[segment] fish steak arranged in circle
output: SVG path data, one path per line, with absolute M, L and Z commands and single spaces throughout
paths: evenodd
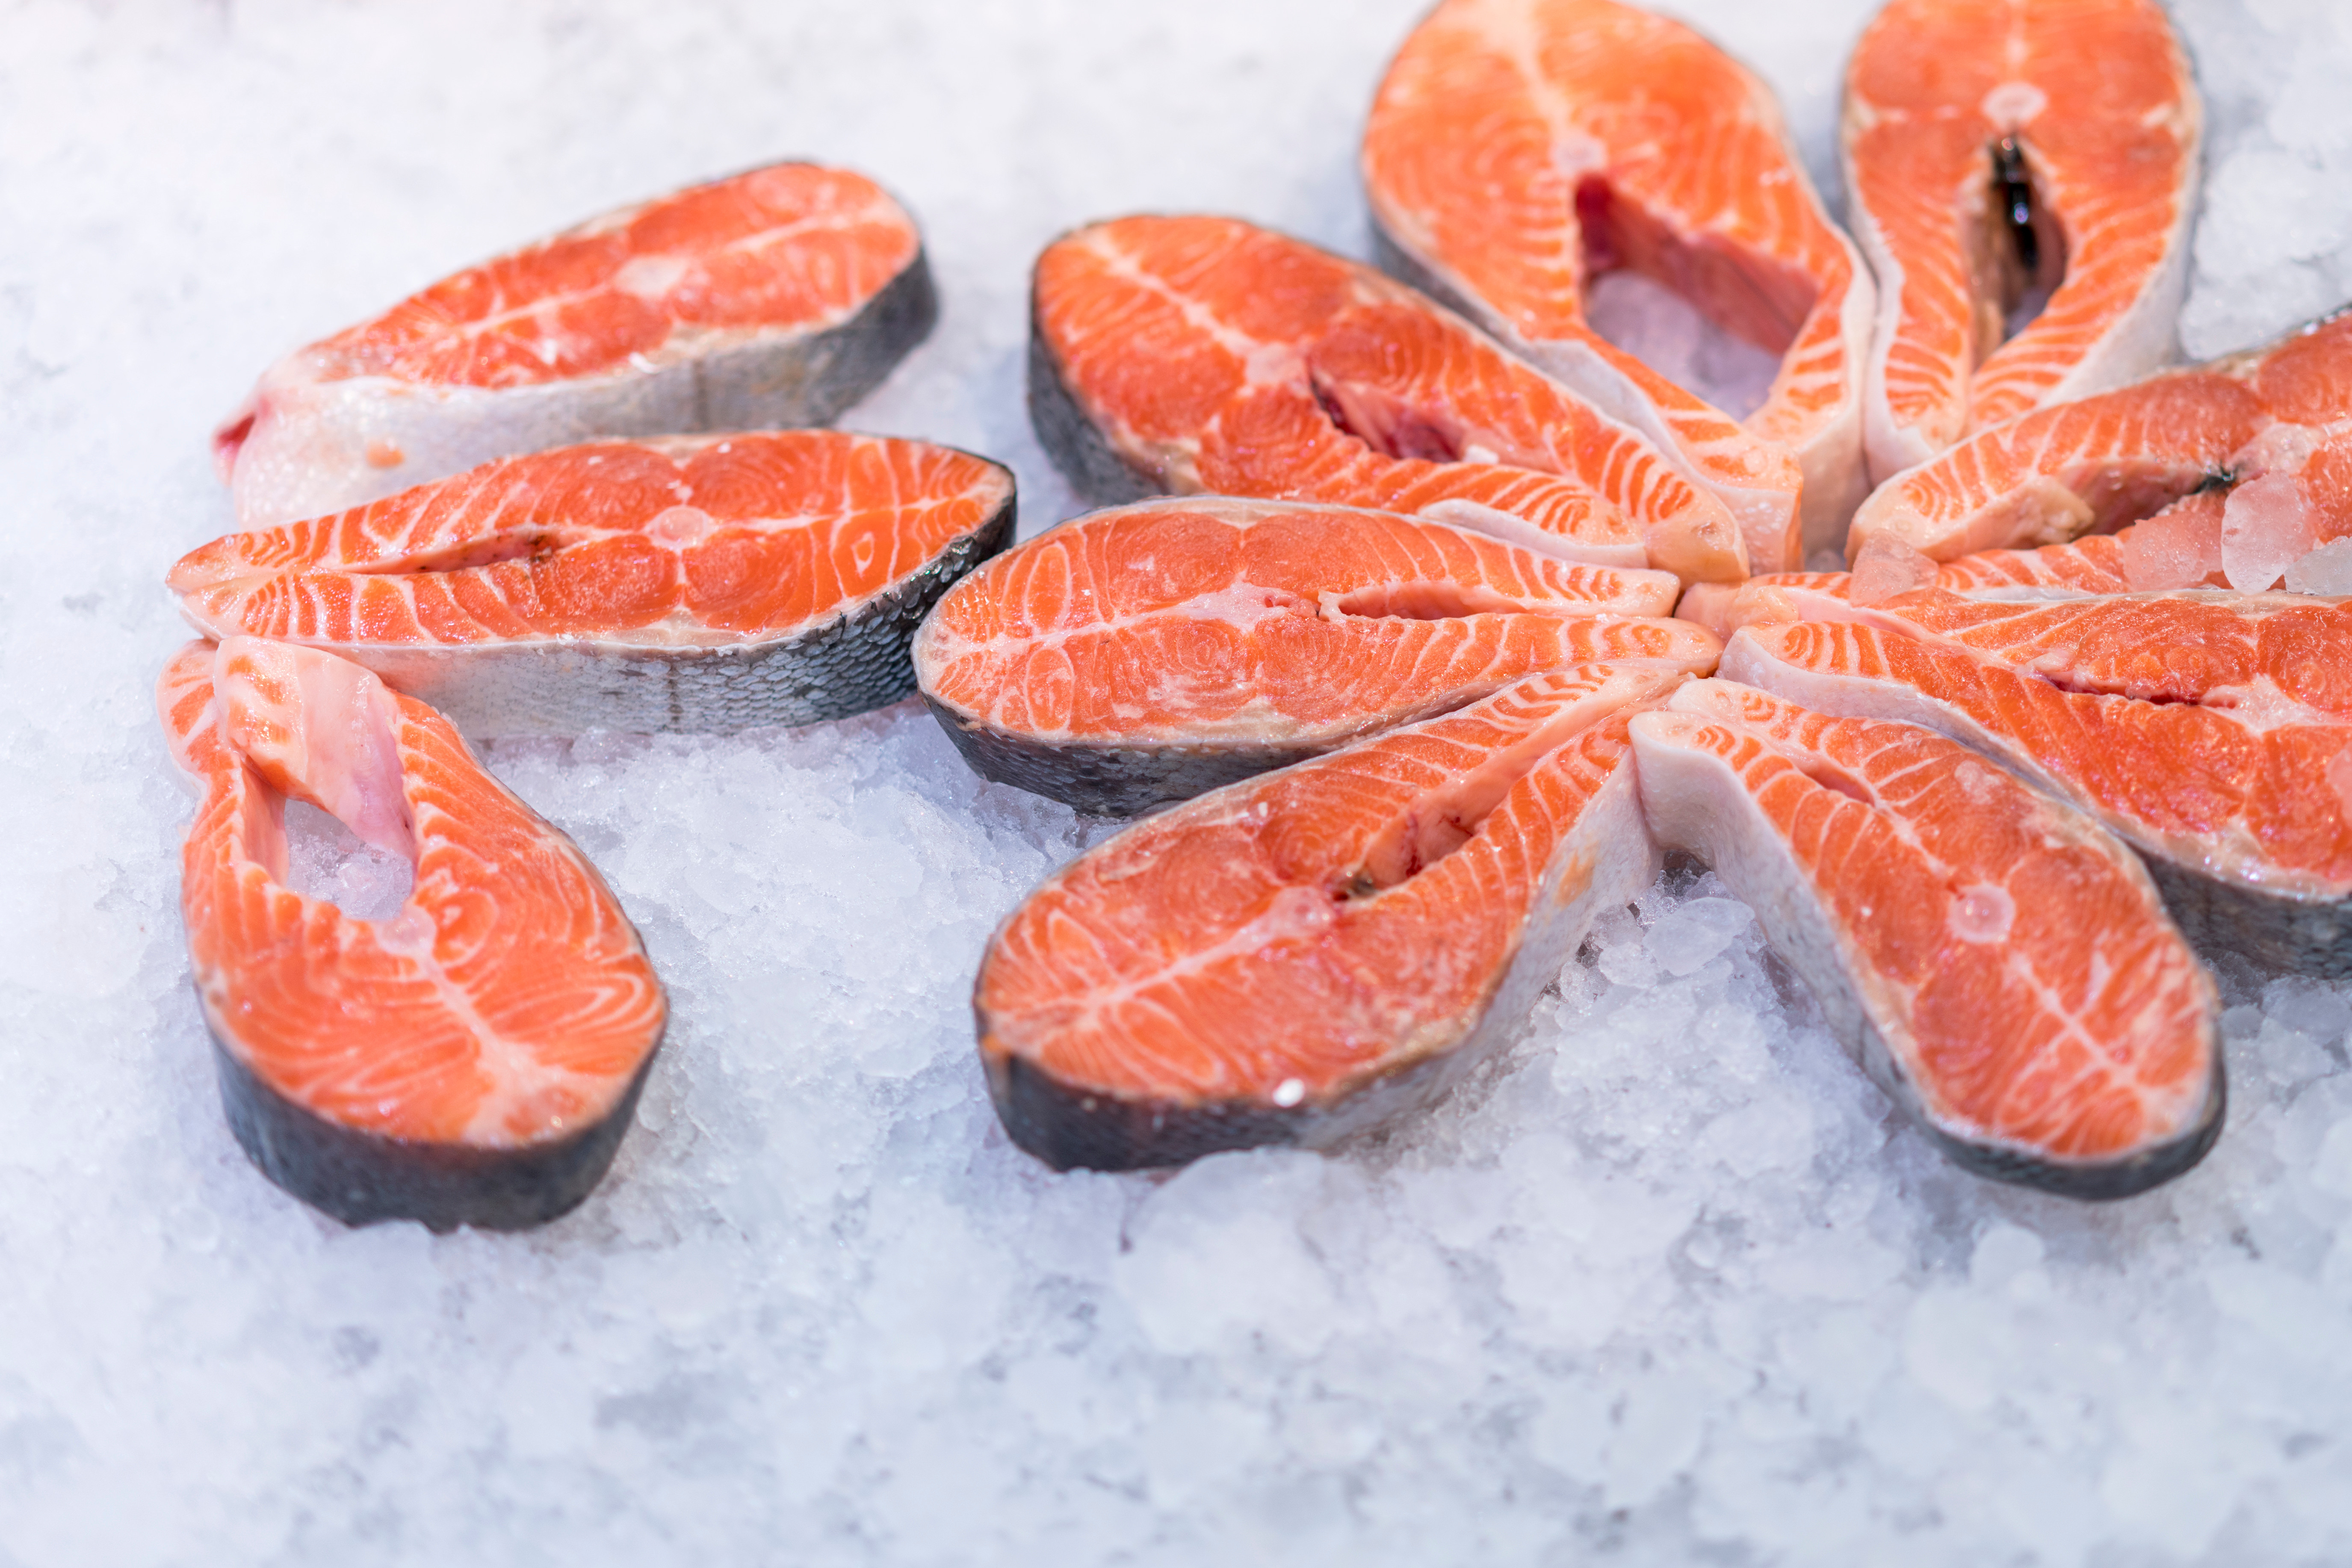
M 2158 0 L 1891 0 L 1862 34 L 1848 67 L 1841 139 L 1854 233 L 1879 279 L 1879 317 L 1868 367 L 1865 433 L 1873 480 L 1882 483 L 1975 433 L 2039 408 L 2113 388 L 2166 362 L 2185 291 L 2200 166 L 2202 111 L 2188 60 Z
M 1797 569 L 1815 552 L 1843 546 L 1847 521 L 1865 490 L 1861 402 L 1875 290 L 1853 245 L 1828 218 L 1766 84 L 1686 26 L 1613 0 L 1444 0 L 1400 47 L 1375 97 L 1362 142 L 1361 167 L 1383 264 L 1464 312 L 1596 406 L 1678 454 L 1685 471 L 1734 509 L 1757 572 Z M 1740 420 L 1596 334 L 1585 314 L 1593 276 L 1620 268 L 1644 275 L 1681 296 L 1721 329 L 1769 353 L 1780 363 L 1760 406 Z
M 1980 1174 L 2087 1200 L 2126 1197 L 2179 1175 L 2203 1156 L 2221 1129 L 2225 1095 L 2217 993 L 2126 846 L 2088 818 L 2015 782 L 1961 745 L 1915 724 L 1827 715 L 1726 679 L 1685 685 L 1664 710 L 1630 721 L 1645 815 L 1662 847 L 1693 851 L 1754 909 L 1769 942 L 1815 993 L 1832 1029 L 1882 1089 L 1956 1163 Z
M 1623 715 L 1656 702 L 1686 677 L 1667 666 L 1645 664 L 1584 666 L 1524 679 L 1472 706 L 1202 797 L 1129 829 L 1071 862 L 1029 896 L 990 942 L 973 992 L 980 1051 L 998 1112 L 1013 1142 L 1055 1168 L 1123 1169 L 1179 1163 L 1219 1151 L 1272 1143 L 1322 1148 L 1429 1103 L 1514 1035 L 1599 914 L 1622 907 L 1656 876 L 1659 858 L 1643 824 Z
M 2139 851 L 2189 939 L 2210 952 L 2238 952 L 2264 966 L 2338 980 L 2352 974 L 2352 605 L 2279 594 L 2246 596 L 2200 592 L 2039 601 L 1972 600 L 1928 588 L 1862 607 L 1816 595 L 1794 602 L 1825 619 L 1741 626 L 1727 645 L 1722 674 L 1822 710 L 1924 724 L 1964 742 L 2042 790 L 2094 816 Z
M 768 165 L 620 210 L 444 279 L 374 318 L 294 353 L 272 367 L 215 437 L 215 458 L 243 527 L 254 529 L 344 510 L 499 458 L 603 437 L 822 425 L 876 386 L 935 323 L 938 304 L 918 232 L 905 208 L 863 174 L 807 163 Z
M 1677 584 L 1668 574 L 1589 566 L 1534 553 L 1443 523 L 1369 510 L 1204 496 L 1113 509 L 1070 520 L 1000 556 L 951 590 L 918 632 L 912 653 L 922 693 L 963 755 L 980 773 L 1103 815 L 1139 813 L 1468 703 L 1541 670 L 1606 660 L 1651 660 L 1690 674 L 1712 670 L 1721 644 L 1696 624 L 1666 618 Z
M 1136 216 L 1087 226 L 1057 238 L 1034 268 L 1028 401 L 1040 440 L 1083 495 L 1105 504 L 1164 492 L 1211 492 L 1377 508 L 1465 526 L 1530 549 L 1604 566 L 1663 568 L 1688 581 L 1735 581 L 1748 574 L 1749 552 L 1733 511 L 1665 445 L 1559 386 L 1433 301 L 1375 271 L 1288 237 L 1227 217 Z
M 2039 547 L 2129 528 L 2114 563 L 2136 593 L 2210 585 L 2259 593 L 2279 584 L 2329 596 L 2352 594 L 2352 310 L 2340 311 L 2255 350 L 2154 375 L 2126 387 L 2038 410 L 1975 436 L 1881 487 L 1856 514 L 1852 538 L 1857 571 L 1870 553 L 1946 562 L 1989 550 Z

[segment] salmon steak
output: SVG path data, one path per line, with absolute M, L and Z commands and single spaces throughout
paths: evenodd
M 1841 141 L 1855 233 L 1879 281 L 1879 318 L 1866 380 L 1865 437 L 1873 477 L 1882 482 L 1977 432 L 2034 410 L 2116 386 L 2166 362 L 2185 289 L 2200 159 L 2201 109 L 2188 60 L 2158 0 L 1891 0 L 1863 33 L 1848 68 Z
M 258 636 L 331 651 L 363 665 L 475 735 L 732 730 L 836 719 L 899 700 L 915 689 L 907 646 L 922 616 L 953 582 L 1012 538 L 1015 481 L 1007 468 L 966 453 L 918 442 L 819 429 L 593 443 L 503 459 L 340 513 L 222 538 L 184 555 L 167 578 L 188 621 L 207 637 Z
M 1741 625 L 1853 617 L 1854 612 L 1924 587 L 1964 597 L 2000 601 L 2098 596 L 2130 593 L 2137 552 L 2147 547 L 2134 527 L 2117 532 L 2032 549 L 1985 551 L 1942 563 L 1883 537 L 1865 550 L 1854 571 L 1764 574 L 1737 584 L 1696 584 L 1679 599 L 1675 612 L 1727 639 Z
M 1965 598 L 2003 601 L 2095 596 L 2189 588 L 2230 590 L 2220 555 L 2226 494 L 2214 489 L 2197 493 L 2142 523 L 2037 548 L 1987 550 L 1939 563 L 1891 535 L 1878 534 L 1865 544 L 1852 572 L 1769 574 L 1735 584 L 1693 584 L 1678 603 L 1676 613 L 1727 638 L 1739 625 L 1807 619 L 1839 619 L 1916 589 L 1933 588 Z M 2293 552 L 2333 521 L 2328 516 L 2271 507 L 2240 518 L 2237 552 L 2272 544 L 2277 559 L 2292 561 L 2284 576 L 2284 591 L 2309 596 L 2339 597 L 2352 595 L 2352 543 L 2341 534 L 2295 558 Z M 2352 507 L 2343 517 L 2352 533 Z
M 1226 218 L 1132 216 L 1065 234 L 1042 253 L 1034 269 L 1029 403 L 1040 439 L 1082 494 L 1104 504 L 1161 493 L 1212 492 L 1360 506 L 1439 519 L 1572 560 L 1610 566 L 1662 568 L 1691 580 L 1738 580 L 1750 559 L 1735 513 L 1667 447 L 1556 384 L 1440 307 L 1379 273 L 1286 237 Z
M 796 163 L 774 164 L 617 211 L 442 279 L 373 319 L 292 353 L 271 368 L 215 437 L 215 454 L 242 527 L 257 528 L 335 512 L 503 457 L 602 437 L 824 424 L 874 387 L 932 327 L 938 309 L 919 237 L 909 215 L 875 183 L 851 171 Z
M 1796 569 L 1811 552 L 1843 545 L 1846 522 L 1864 491 L 1861 398 L 1875 298 L 1871 277 L 1815 194 L 1769 87 L 1710 42 L 1683 25 L 1614 0 L 1444 0 L 1404 42 L 1378 89 L 1362 142 L 1361 166 L 1383 263 L 1465 313 L 1589 400 L 1680 452 L 1694 473 L 1736 507 L 1756 572 Z M 1598 336 L 1586 321 L 1586 293 L 1593 275 L 1620 268 L 1645 275 L 1684 298 L 1721 329 L 1779 357 L 1780 367 L 1760 407 L 1738 421 Z
M 1720 641 L 1692 623 L 1664 618 L 1676 589 L 1671 575 L 1565 563 L 1441 523 L 1367 510 L 1211 497 L 1108 510 L 1066 521 L 1000 556 L 950 592 L 917 634 L 912 655 L 922 693 L 967 761 L 982 774 L 1103 815 L 1139 813 L 1475 700 L 1537 671 L 1601 661 L 1643 658 L 1697 674 L 1713 669 Z
M 973 992 L 980 1050 L 998 1113 L 1014 1142 L 1057 1169 L 1167 1166 L 1232 1148 L 1279 1143 L 1321 1148 L 1428 1103 L 1516 1033 L 1598 914 L 1624 905 L 1657 874 L 1658 857 L 1642 820 L 1623 715 L 1657 700 L 1685 677 L 1664 665 L 1585 665 L 1531 677 L 1462 710 L 1212 794 L 1129 829 L 1072 862 L 1034 892 L 990 942 Z
M 1829 1026 L 1895 1103 L 1955 1163 L 1980 1174 L 2088 1200 L 2125 1197 L 2177 1176 L 2199 1161 L 2221 1131 L 2225 1096 L 2215 986 L 2166 914 L 2149 878 L 2122 843 L 2085 817 L 2024 787 L 1959 744 L 1913 724 L 1822 714 L 1727 679 L 1687 684 L 1660 710 L 1634 715 L 1630 727 L 1646 819 L 1662 847 L 1694 852 L 1758 912 L 1769 942 L 1816 994 Z
M 542 1224 L 580 1204 L 611 1165 L 666 1027 L 667 1002 L 636 933 L 606 885 L 571 841 L 485 773 L 446 721 L 353 664 L 317 650 L 235 637 L 184 647 L 160 679 L 158 704 L 173 757 L 203 793 L 183 848 L 183 904 L 195 989 L 210 1028 L 229 1126 L 257 1168 L 292 1195 L 352 1226 L 393 1219 L 509 1229 Z M 288 886 L 287 801 L 299 800 L 334 816 L 364 842 L 409 858 L 413 890 L 392 919 L 363 921 Z
M 2151 592 L 2210 584 L 2260 593 L 2293 574 L 2330 595 L 2352 592 L 2352 312 L 2340 312 L 2258 350 L 2154 375 L 2125 388 L 2041 409 L 1975 436 L 1879 489 L 1857 512 L 1852 536 L 1857 564 L 1863 550 L 1896 544 L 1941 563 L 1989 550 L 2034 548 L 2130 528 L 2134 543 L 2121 559 L 2133 592 Z
M 2352 605 L 2279 594 L 2245 596 L 2196 593 L 2049 601 L 1981 601 L 1925 589 L 1836 619 L 1745 625 L 1727 644 L 1723 674 L 1818 710 L 1925 724 L 1972 747 L 2052 795 L 2097 818 L 2141 853 L 2180 924 L 2202 949 L 2242 953 L 2262 965 L 2337 979 L 2352 974 Z

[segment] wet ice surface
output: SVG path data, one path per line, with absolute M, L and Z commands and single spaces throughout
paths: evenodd
M 1744 418 L 1763 405 L 1779 366 L 1779 357 L 1717 327 L 1677 295 L 1647 277 L 1625 271 L 1612 271 L 1596 278 L 1587 301 L 1587 318 L 1595 332 L 1735 417 Z
M 205 440 L 265 363 L 464 261 L 624 200 L 789 153 L 839 158 L 888 182 L 923 217 L 947 305 L 940 332 L 850 424 L 951 440 L 1014 463 L 1031 531 L 1071 510 L 1027 431 L 1019 395 L 1027 260 L 1060 227 L 1121 210 L 1230 210 L 1362 254 L 1351 145 L 1375 77 L 1412 3 L 654 8 L 627 18 L 571 5 L 20 8 L 0 57 L 0 438 L 9 500 L 0 563 L 9 939 L 0 944 L 0 1563 L 1461 1562 L 2323 1563 L 2352 1556 L 2352 1094 L 2344 989 L 2227 971 L 2231 1126 L 2204 1166 L 2156 1195 L 2091 1209 L 1974 1181 L 1895 1125 L 1712 881 L 1685 874 L 1607 924 L 1520 1047 L 1433 1116 L 1345 1156 L 1229 1155 L 1167 1179 L 1049 1174 L 1003 1142 L 971 1058 L 967 987 L 986 933 L 1034 882 L 1105 829 L 969 774 L 919 710 L 721 742 L 600 737 L 498 748 L 500 774 L 583 843 L 640 923 L 672 991 L 677 1020 L 612 1178 L 577 1215 L 527 1237 L 342 1230 L 269 1188 L 227 1137 L 184 963 L 173 849 L 188 812 L 151 719 L 149 685 L 180 637 L 158 583 L 172 557 L 228 526 Z M 2335 6 L 2182 6 L 2213 114 L 2211 200 L 2185 334 L 2200 354 L 2259 340 L 2352 289 L 2352 35 Z M 1837 70 L 1865 6 L 1738 6 L 1694 11 L 1772 79 L 1825 186 Z

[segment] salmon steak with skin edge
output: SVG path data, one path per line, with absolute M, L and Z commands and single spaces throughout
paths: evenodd
M 938 309 L 919 237 L 908 214 L 873 181 L 846 170 L 793 162 L 771 165 L 623 209 L 442 279 L 377 317 L 295 353 L 271 368 L 214 439 L 241 526 L 254 529 L 344 510 L 498 458 L 603 437 L 824 424 L 874 387 L 932 327 Z
M 1966 598 L 1997 602 L 2106 596 L 2188 588 L 2231 590 L 2221 564 L 2222 531 L 2228 508 L 2223 491 L 2198 491 L 2144 523 L 2038 548 L 1986 550 L 1941 563 L 1884 534 L 1866 544 L 1853 572 L 1767 574 L 1737 584 L 1693 584 L 1678 601 L 1676 613 L 1727 638 L 1741 625 L 1843 618 L 1904 594 L 1928 587 Z M 2320 510 L 2264 510 L 2241 521 L 2232 553 L 2267 549 L 2273 562 L 2293 560 L 2283 581 L 2286 592 L 2340 598 L 2352 587 L 2352 503 Z M 2315 534 L 2323 543 L 2295 558 Z
M 2200 1160 L 2221 1131 L 2225 1098 L 2217 993 L 2126 847 L 2089 819 L 2023 786 L 1956 742 L 1915 725 L 1823 714 L 1728 680 L 1702 680 L 1679 689 L 1665 709 L 1630 721 L 1645 815 L 1662 847 L 1694 851 L 1757 913 L 1769 942 L 1817 994 L 1832 1028 L 1891 1099 L 1958 1164 L 1984 1175 L 2088 1200 L 2125 1197 L 2178 1175 Z
M 2259 593 L 2310 564 L 2305 558 L 2352 533 L 2352 311 L 2341 311 L 2262 348 L 2149 377 L 2126 387 L 2039 410 L 1978 435 L 1880 488 L 1857 513 L 1853 531 L 1853 563 L 1867 550 L 1913 552 L 1940 563 L 1990 550 L 2039 547 L 2131 528 L 2133 546 L 2119 561 L 2135 592 L 2152 592 L 2210 584 Z M 2352 562 L 2330 574 L 2352 586 Z
M 1445 0 L 1407 37 L 1379 88 L 1362 142 L 1361 166 L 1383 264 L 1447 301 L 1589 400 L 1680 453 L 1689 470 L 1735 509 L 1755 572 L 1796 569 L 1814 552 L 1842 545 L 1847 520 L 1864 492 L 1861 399 L 1875 289 L 1855 249 L 1826 216 L 1768 86 L 1687 26 L 1612 0 Z M 1684 297 L 1717 326 L 1780 357 L 1780 368 L 1761 406 L 1743 421 L 1709 405 L 1592 332 L 1584 312 L 1591 276 L 1621 267 L 1646 275 Z
M 1429 1102 L 1514 1035 L 1599 913 L 1624 905 L 1656 876 L 1659 857 L 1643 826 L 1623 715 L 1662 699 L 1685 676 L 1661 665 L 1592 665 L 1531 677 L 1462 710 L 1209 795 L 1125 831 L 1064 868 L 1029 897 L 990 942 L 973 992 L 980 1050 L 999 1114 L 1014 1142 L 1055 1167 L 1128 1168 L 1180 1163 L 1221 1150 L 1275 1143 L 1322 1148 Z
M 185 647 L 159 680 L 157 702 L 173 759 L 203 792 L 184 845 L 182 900 L 195 987 L 212 1035 L 225 1105 L 234 1134 L 266 1176 L 301 1200 L 350 1224 L 415 1218 L 432 1227 L 520 1228 L 551 1219 L 581 1202 L 610 1166 L 667 1025 L 667 1000 L 631 922 L 577 847 L 483 771 L 446 721 L 345 659 L 288 645 L 238 637 Z M 288 887 L 287 800 L 327 810 L 365 842 L 410 858 L 414 889 L 394 917 L 365 921 Z
M 1433 302 L 1373 270 L 1238 219 L 1202 216 L 1133 216 L 1076 229 L 1048 246 L 1034 267 L 1029 402 L 1040 439 L 1083 495 L 1105 504 L 1164 492 L 1213 492 L 1360 506 L 1440 519 L 1563 557 L 1603 565 L 1662 568 L 1689 580 L 1738 580 L 1749 571 L 1738 519 L 1672 449 L 1552 382 Z
M 1015 481 L 1005 468 L 950 447 L 833 431 L 782 431 L 598 443 L 508 458 L 344 512 L 217 540 L 184 556 L 167 580 L 189 622 L 207 636 L 256 635 L 322 648 L 353 659 L 443 712 L 469 735 L 732 730 L 836 719 L 899 700 L 914 689 L 907 646 L 919 619 L 954 581 L 1012 538 Z
M 2201 949 L 2242 953 L 2264 966 L 2337 979 L 2352 973 L 2352 605 L 2279 594 L 2246 596 L 2198 593 L 2053 601 L 1993 602 L 1923 590 L 1829 619 L 1744 626 L 1729 640 L 1724 675 L 1817 709 L 1925 724 L 1968 744 L 2037 787 L 2098 819 L 2141 853 L 2182 928 Z
M 1513 548 L 1486 536 L 1426 521 L 1349 509 L 1209 497 L 1104 510 L 1065 522 L 999 557 L 951 590 L 917 634 L 913 658 L 923 695 L 975 771 L 1096 813 L 1130 815 L 1337 748 L 1371 733 L 1463 706 L 1540 670 L 1605 660 L 1651 659 L 1693 674 L 1712 670 L 1720 641 L 1691 623 L 1665 618 L 1677 585 L 1666 574 L 1589 566 Z
M 2201 109 L 2188 60 L 2157 0 L 1892 0 L 1862 34 L 1848 69 L 1841 139 L 1855 234 L 1880 282 L 1879 316 L 1867 384 L 1866 436 L 1873 478 L 1882 482 L 1977 432 L 2039 408 L 2114 387 L 2166 362 L 2186 284 L 2200 158 Z M 2033 296 L 2047 300 L 2030 322 L 2011 336 L 2010 316 Z

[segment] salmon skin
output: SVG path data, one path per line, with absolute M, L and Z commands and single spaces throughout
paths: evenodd
M 1622 715 L 1662 698 L 1684 676 L 1664 666 L 1602 664 L 1536 675 L 1467 708 L 1209 795 L 1129 829 L 1065 867 L 1016 910 L 988 946 L 973 994 L 980 1050 L 999 1114 L 1014 1142 L 1056 1168 L 1120 1169 L 1179 1163 L 1219 1151 L 1273 1142 L 1322 1148 L 1429 1102 L 1514 1034 L 1599 913 L 1623 905 L 1655 877 L 1659 858 L 1642 822 Z
M 1856 234 L 1880 282 L 1879 320 L 1869 364 L 1865 428 L 1872 476 L 1882 482 L 1979 431 L 2036 409 L 2116 386 L 2166 362 L 2185 289 L 2200 158 L 2201 109 L 2187 58 L 2157 0 L 1891 0 L 1863 33 L 1848 68 L 1841 141 Z M 2011 318 L 2036 299 L 2047 303 L 2011 335 Z
M 2119 561 L 2134 591 L 2153 592 L 2211 583 L 2258 593 L 2309 564 L 2306 557 L 2352 532 L 2352 310 L 2338 312 L 2257 350 L 2158 374 L 2117 390 L 2042 409 L 1976 436 L 1879 489 L 1855 516 L 1853 552 L 1898 544 L 1939 562 L 1989 550 L 2038 547 L 2130 527 L 2132 546 Z
M 2043 602 L 1985 602 L 1925 589 L 1835 619 L 1741 626 L 1727 647 L 1723 673 L 1823 710 L 1925 723 L 1976 749 L 2042 790 L 2095 816 L 2141 853 L 2182 927 L 2201 949 L 2242 953 L 2263 966 L 2340 979 L 2352 973 L 2352 605 L 2284 595 L 2252 596 L 2194 593 Z
M 874 387 L 932 328 L 938 305 L 919 235 L 908 212 L 869 179 L 846 170 L 794 163 L 772 165 L 623 209 L 443 279 L 375 318 L 295 353 L 271 368 L 215 437 L 215 453 L 242 527 L 257 528 L 344 510 L 506 456 L 609 437 L 824 424 Z
M 1862 374 L 1870 338 L 1875 290 L 1853 246 L 1828 218 L 1765 84 L 1688 26 L 1612 0 L 1444 0 L 1403 43 L 1377 92 L 1363 141 L 1361 165 L 1383 264 L 1451 304 L 1596 405 L 1673 447 L 1740 515 L 1755 572 L 1797 569 L 1813 551 L 1838 547 L 1863 492 Z M 1781 357 L 1764 404 L 1742 423 L 1599 338 L 1585 322 L 1583 297 L 1591 275 L 1619 267 L 1643 273 L 1685 297 L 1720 327 Z
M 1611 566 L 1663 568 L 1690 580 L 1735 580 L 1748 574 L 1749 556 L 1736 517 L 1674 449 L 1557 385 L 1430 300 L 1376 272 L 1288 237 L 1227 218 L 1136 216 L 1079 228 L 1049 245 L 1034 267 L 1029 405 L 1042 442 L 1082 493 L 1102 503 L 1203 491 L 1361 506 L 1436 518 L 1562 557 Z
M 484 772 L 447 721 L 357 666 L 325 653 L 247 637 L 185 647 L 161 677 L 158 704 L 173 758 L 204 792 L 183 848 L 183 902 L 195 987 L 211 1031 L 229 1125 L 257 1168 L 289 1194 L 350 1225 L 414 1218 L 438 1231 L 462 1225 L 509 1230 L 545 1223 L 578 1205 L 604 1175 L 625 1132 L 667 1024 L 667 997 L 617 900 L 574 846 Z M 329 811 L 366 842 L 412 859 L 414 889 L 394 918 L 365 921 L 288 888 L 284 803 L 290 797 Z
M 1534 553 L 1443 523 L 1359 510 L 1211 497 L 1111 509 L 1068 521 L 999 557 L 949 593 L 918 633 L 912 655 L 923 695 L 976 772 L 1094 813 L 1128 816 L 1332 750 L 1368 734 L 1465 705 L 1536 671 L 1601 660 L 1654 659 L 1695 673 L 1711 669 L 1721 645 L 1702 628 L 1662 617 L 1674 601 L 1675 579 L 1663 573 L 1591 567 Z
M 1983 1175 L 2087 1200 L 2126 1197 L 2180 1174 L 2205 1154 L 2221 1128 L 2225 1094 L 2215 986 L 2168 920 L 2147 876 L 2121 843 L 2081 815 L 2035 795 L 1953 742 L 1911 724 L 1821 714 L 1727 679 L 1691 682 L 1666 707 L 1631 720 L 1644 811 L 1662 847 L 1692 850 L 1759 913 L 1769 942 L 1816 994 L 1831 1026 L 1890 1098 L 1958 1164 Z
M 188 621 L 206 636 L 257 635 L 330 650 L 362 664 L 476 735 L 722 730 L 836 719 L 899 700 L 914 689 L 907 645 L 922 616 L 953 582 L 1011 539 L 1015 506 L 1013 476 L 1000 464 L 925 443 L 825 431 L 782 431 L 596 443 L 506 459 L 335 515 L 220 539 L 184 556 L 167 579 Z

